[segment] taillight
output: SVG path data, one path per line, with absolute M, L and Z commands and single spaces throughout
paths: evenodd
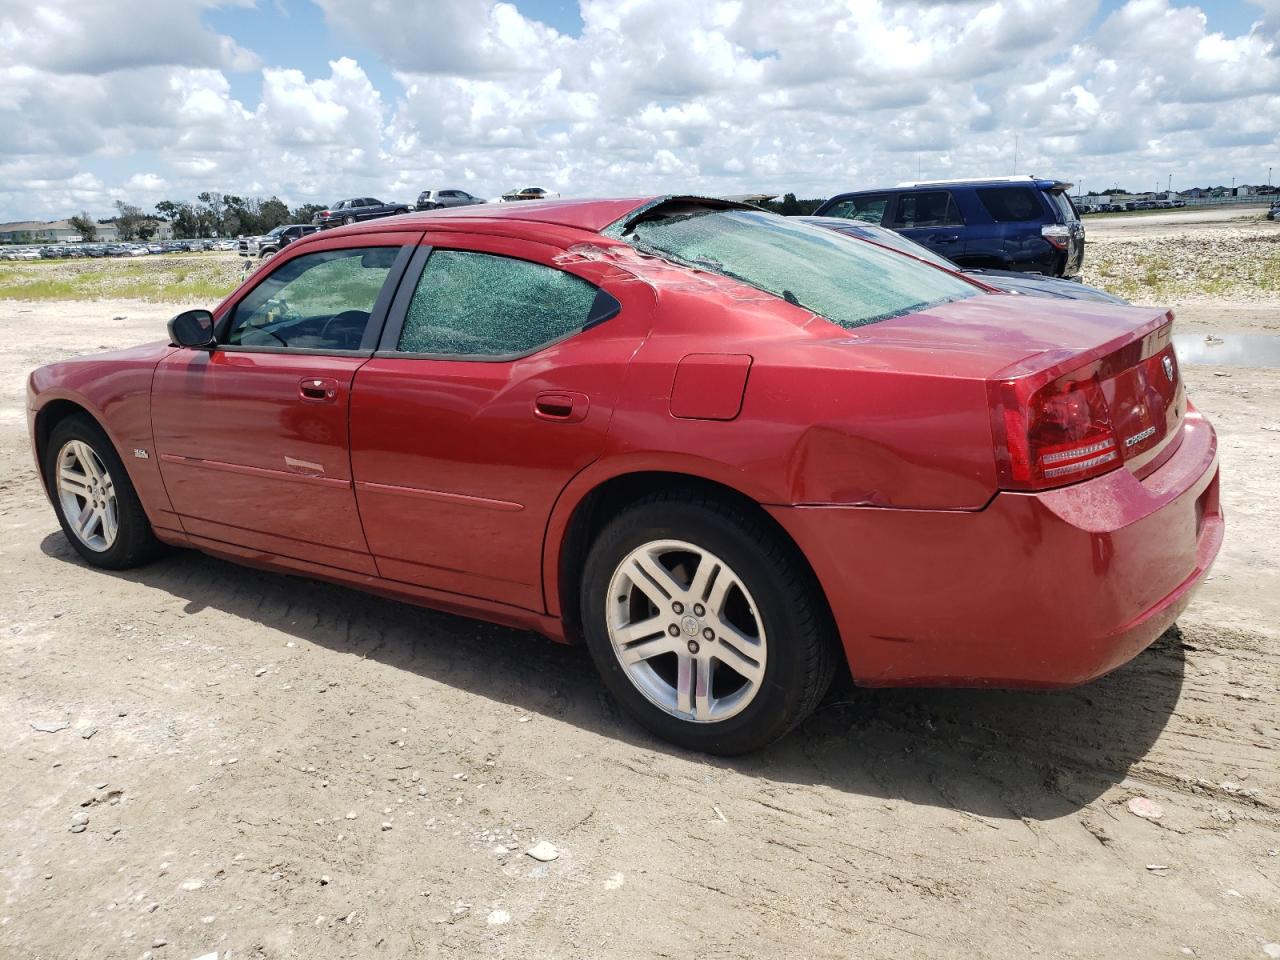
M 997 431 L 997 459 L 1002 487 L 1016 489 L 1040 489 L 1078 481 L 1107 472 L 1120 463 L 1121 455 L 1107 404 L 1097 378 L 1071 379 L 1070 374 L 1037 389 L 1027 387 L 1024 381 L 1006 381 L 992 384 L 993 424 Z
M 1041 227 L 1042 236 L 1052 245 L 1059 250 L 1067 249 L 1070 237 L 1070 228 L 1063 224 L 1046 224 Z

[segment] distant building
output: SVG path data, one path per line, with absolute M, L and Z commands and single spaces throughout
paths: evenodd
M 81 240 L 81 234 L 71 226 L 68 220 L 50 221 L 23 221 L 0 224 L 0 243 L 46 243 L 77 242 Z M 96 240 L 100 242 L 116 242 L 119 238 L 115 222 L 96 223 Z M 172 223 L 156 219 L 149 224 L 153 231 L 151 239 L 158 240 L 173 239 Z
M 1232 195 L 1239 197 L 1245 197 L 1253 195 L 1254 192 L 1252 186 L 1247 185 L 1236 186 L 1232 191 Z
M 15 243 L 48 243 L 72 241 L 80 241 L 81 234 L 73 228 L 67 220 L 55 221 L 24 221 L 0 224 L 0 242 Z M 98 237 L 103 240 L 116 240 L 116 231 L 114 224 L 97 224 Z

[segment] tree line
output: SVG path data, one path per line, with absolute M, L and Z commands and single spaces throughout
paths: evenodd
M 278 226 L 295 223 L 309 223 L 316 212 L 325 209 L 321 204 L 303 204 L 291 210 L 286 203 L 274 195 L 265 199 L 206 191 L 199 194 L 194 201 L 162 201 L 155 206 L 156 217 L 171 223 L 174 237 L 186 239 L 264 234 Z M 117 226 L 121 219 L 118 215 Z
M 194 201 L 162 201 L 156 204 L 154 214 L 148 214 L 138 206 L 120 201 L 115 202 L 116 215 L 110 219 L 95 221 L 86 210 L 68 219 L 68 224 L 87 241 L 97 240 L 99 224 L 113 223 L 120 240 L 149 240 L 157 234 L 160 220 L 170 222 L 174 238 L 189 239 L 264 234 L 278 226 L 295 223 L 310 223 L 314 214 L 325 208 L 318 204 L 304 204 L 292 209 L 276 196 L 265 199 L 206 191 L 199 194 Z

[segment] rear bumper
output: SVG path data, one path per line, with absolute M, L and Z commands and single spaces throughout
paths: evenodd
M 1127 662 L 1153 642 L 1183 611 L 1220 549 L 1225 524 L 1219 506 L 1216 436 L 1208 422 L 1193 410 L 1186 418 L 1181 446 L 1165 464 L 1141 480 L 1124 469 L 1058 490 L 1036 494 L 1001 492 L 981 512 L 933 511 L 829 506 L 769 508 L 810 560 L 830 602 L 855 681 L 865 685 L 1061 687 L 1085 683 Z

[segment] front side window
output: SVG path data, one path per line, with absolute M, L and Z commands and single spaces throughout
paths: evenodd
M 931 227 L 950 225 L 962 225 L 963 223 L 951 193 L 947 191 L 933 191 L 920 193 L 908 193 L 900 195 L 894 219 L 893 226 L 900 228 Z
M 447 356 L 501 357 L 523 355 L 584 328 L 590 321 L 599 290 L 587 281 L 557 269 L 508 257 L 468 251 L 434 250 L 429 257 L 409 307 L 396 349 L 400 352 Z
M 891 198 L 891 194 L 877 194 L 852 197 L 839 201 L 822 215 L 878 224 L 882 223 L 886 208 Z
M 374 306 L 400 248 L 396 247 L 373 247 L 325 251 L 299 256 L 280 265 L 236 305 L 224 341 L 227 345 L 339 351 L 360 349 Z
M 712 210 L 639 222 L 628 235 L 637 248 L 697 269 L 726 275 L 781 298 L 848 329 L 977 294 L 978 288 L 954 275 L 918 261 L 840 233 L 760 211 L 744 210 Z
M 1034 190 L 1026 187 L 1004 187 L 1002 188 L 981 188 L 976 191 L 979 199 L 995 222 L 1017 222 L 1043 219 L 1044 212 Z

